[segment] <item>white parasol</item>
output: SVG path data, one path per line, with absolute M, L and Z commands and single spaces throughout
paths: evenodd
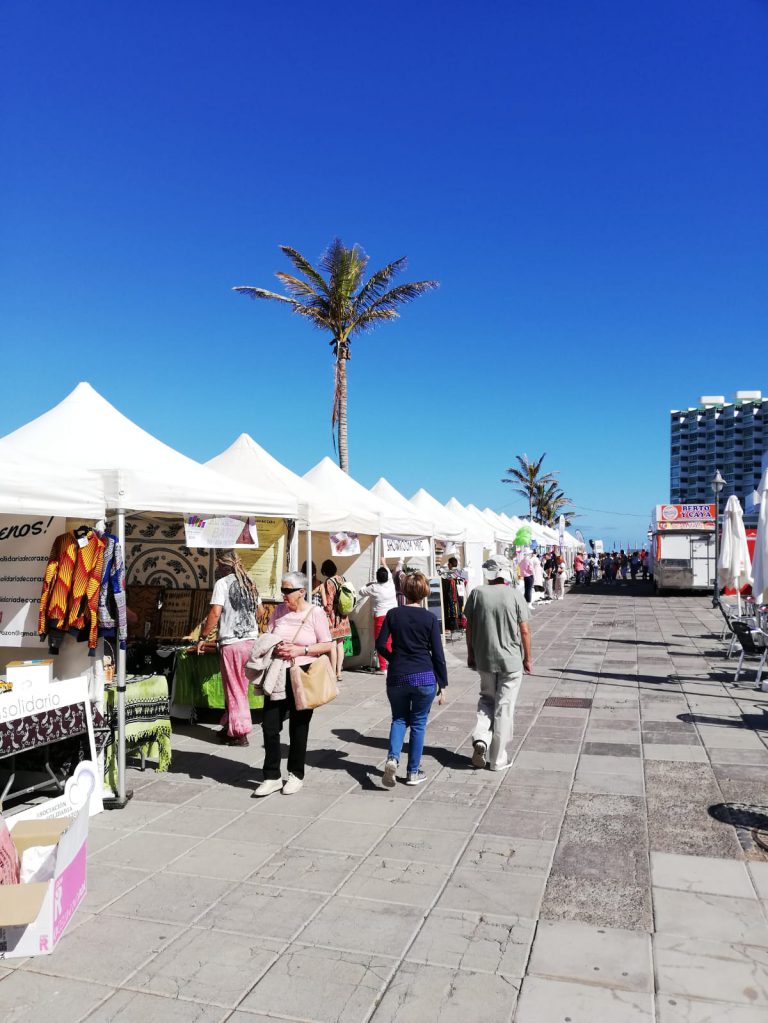
M 751 573 L 752 569 L 743 519 L 743 512 L 738 498 L 733 494 L 727 501 L 724 512 L 722 533 L 718 565 L 718 575 L 721 586 L 736 590 L 739 615 L 741 612 L 741 589 L 752 582 Z
M 768 468 L 763 473 L 758 489 L 760 499 L 759 506 L 759 515 L 752 570 L 753 580 L 753 594 L 756 602 L 761 603 L 768 600 Z

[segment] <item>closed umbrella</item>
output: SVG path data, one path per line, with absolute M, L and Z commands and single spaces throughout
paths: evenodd
M 753 585 L 753 596 L 758 603 L 768 601 L 768 469 L 765 469 L 758 490 L 760 499 L 758 525 L 755 543 L 754 561 L 752 567 Z
M 740 593 L 742 588 L 752 582 L 751 573 L 752 569 L 743 519 L 741 504 L 736 496 L 732 495 L 725 506 L 720 551 L 718 563 L 718 574 L 721 586 L 736 590 L 739 615 L 741 611 Z

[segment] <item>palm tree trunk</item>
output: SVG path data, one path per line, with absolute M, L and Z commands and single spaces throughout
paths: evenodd
M 347 380 L 346 359 L 342 356 L 338 358 L 337 368 L 339 393 L 338 402 L 338 441 L 339 463 L 341 470 L 349 474 L 348 453 L 347 420 Z
M 533 491 L 529 487 L 529 520 L 532 524 L 533 518 Z

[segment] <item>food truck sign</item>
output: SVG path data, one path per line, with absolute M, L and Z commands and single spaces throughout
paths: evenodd
M 657 527 L 660 531 L 669 530 L 714 530 L 715 524 L 715 504 L 667 504 L 656 506 L 656 519 Z

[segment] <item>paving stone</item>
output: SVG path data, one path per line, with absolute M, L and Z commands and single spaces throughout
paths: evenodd
M 199 807 L 193 804 L 185 804 L 170 811 L 157 820 L 146 825 L 143 830 L 148 832 L 204 838 L 213 834 L 232 822 L 240 814 L 238 810 L 223 810 L 210 807 Z M 91 846 L 91 838 L 89 834 L 89 850 Z
M 232 882 L 215 879 L 176 874 L 167 871 L 151 877 L 110 905 L 110 914 L 180 924 L 189 924 L 232 888 Z
M 583 755 L 590 756 L 631 757 L 637 758 L 640 757 L 640 748 L 639 744 L 631 743 L 607 742 L 585 742 L 583 746 Z
M 483 1023 L 508 1023 L 516 1000 L 519 984 L 510 977 L 447 969 L 443 967 L 406 962 L 399 967 L 372 1019 L 372 1023 L 464 1023 L 468 1020 L 477 1018 L 478 1007 L 482 1006 Z
M 632 775 L 594 771 L 592 769 L 580 767 L 577 772 L 573 787 L 573 792 L 578 793 L 607 794 L 639 796 L 644 795 L 644 782 L 641 775 L 634 776 Z
M 547 841 L 556 841 L 562 821 L 562 813 L 542 813 L 513 810 L 501 811 L 492 806 L 486 813 L 477 829 L 480 834 L 491 834 L 508 837 L 533 839 Z
M 563 875 L 552 873 L 549 877 L 541 907 L 541 920 L 575 920 L 601 927 L 647 931 L 652 931 L 651 897 L 647 886 L 630 884 L 614 879 L 596 879 L 573 875 Z
M 280 847 L 279 843 L 271 844 L 261 844 L 214 838 L 207 840 L 176 860 L 173 865 L 174 872 L 205 877 L 221 878 L 234 881 L 242 881 L 256 870 L 277 852 Z
M 149 871 L 112 865 L 102 862 L 89 862 L 87 872 L 87 892 L 79 912 L 99 913 L 109 904 L 151 876 Z
M 393 961 L 380 956 L 363 953 L 292 945 L 282 955 L 244 1000 L 240 1008 L 252 1012 L 316 1021 L 320 1023 L 359 1023 L 372 1010 L 395 965 Z M 254 1019 L 242 1012 L 244 1020 Z
M 577 757 L 576 753 L 561 754 L 550 752 L 535 752 L 522 749 L 515 758 L 515 767 L 521 771 L 536 770 L 572 774 L 576 767 Z
M 309 851 L 286 846 L 267 861 L 250 876 L 249 881 L 284 887 L 330 893 L 336 890 L 349 876 L 361 862 L 361 857 L 338 853 Z
M 541 921 L 537 929 L 528 969 L 529 974 L 612 988 L 646 992 L 654 991 L 650 936 L 633 931 L 595 927 L 572 921 Z
M 483 812 L 481 807 L 454 806 L 448 812 L 443 804 L 432 802 L 426 802 L 420 799 L 417 803 L 409 808 L 398 823 L 398 827 L 422 829 L 429 829 L 465 832 L 472 829 L 480 818 Z
M 470 841 L 466 851 L 459 862 L 459 866 L 466 868 L 478 868 L 482 870 L 497 870 L 502 872 L 547 874 L 555 845 L 554 842 L 522 838 L 514 838 L 485 834 L 476 834 Z
M 389 796 L 387 790 L 383 790 L 377 798 L 371 798 L 370 794 L 365 795 L 354 793 L 345 795 L 320 815 L 324 819 L 330 819 L 351 822 L 356 822 L 380 825 L 385 827 L 394 824 L 407 808 L 400 798 Z
M 633 757 L 621 757 L 606 755 L 590 755 L 582 753 L 578 765 L 577 774 L 583 771 L 594 773 L 624 774 L 639 779 L 643 777 L 643 761 Z
M 506 915 L 518 915 L 532 918 L 537 915 L 545 883 L 544 877 L 526 873 L 501 873 L 497 870 L 484 870 L 460 867 L 454 872 L 437 904 L 444 909 Z
M 42 1020 L 54 1020 L 58 1023 L 77 1023 L 109 995 L 112 988 L 89 981 L 85 982 L 71 979 L 41 975 L 27 970 L 12 970 L 0 983 L 0 1017 L 4 1023 L 38 1023 Z
M 291 940 L 323 904 L 327 898 L 324 894 L 276 887 L 248 882 L 238 886 L 229 892 L 198 920 L 197 926 L 206 930 L 229 931 L 255 939 L 263 935 L 273 939 Z
M 567 1020 L 571 1023 L 603 1023 L 654 1023 L 653 999 L 651 994 L 531 977 L 527 977 L 523 983 L 514 1023 L 562 1023 Z
M 280 846 L 294 837 L 309 824 L 307 818 L 264 813 L 257 810 L 241 816 L 217 834 L 217 840 L 226 842 L 251 843 L 263 846 L 268 845 Z M 276 800 L 282 797 L 276 796 L 267 797 Z
M 390 857 L 403 860 L 422 861 L 429 864 L 452 865 L 467 842 L 465 836 L 458 833 L 450 833 L 401 827 L 396 825 L 374 850 L 374 855 L 386 858 Z
M 38 957 L 29 961 L 27 968 L 32 972 L 72 978 L 118 987 L 139 967 L 177 937 L 180 932 L 179 927 L 142 920 L 123 920 L 104 914 L 86 921 L 66 934 L 52 955 Z M 115 932 L 119 928 L 120 942 L 114 940 Z
M 687 745 L 677 744 L 673 745 L 658 743 L 648 745 L 644 749 L 644 754 L 646 761 L 698 762 L 707 763 L 709 758 L 705 749 L 699 745 Z
M 422 910 L 401 904 L 390 904 L 357 898 L 345 897 L 337 894 L 333 896 L 301 934 L 301 943 L 322 945 L 327 947 L 352 951 L 375 952 L 381 955 L 398 957 L 403 954 L 420 925 L 424 915 Z
M 654 888 L 653 893 L 656 928 L 659 933 L 727 942 L 746 943 L 768 948 L 768 924 L 758 901 L 754 900 L 690 892 L 679 892 L 668 889 Z
M 190 1000 L 232 1008 L 237 1004 L 276 959 L 283 946 L 282 942 L 271 941 L 263 937 L 246 939 L 240 934 L 191 928 L 175 940 L 163 951 L 135 973 L 125 987 L 177 999 Z
M 749 945 L 680 937 L 676 935 L 658 934 L 654 936 L 655 961 L 659 992 L 698 998 L 706 998 L 754 1006 L 761 1005 L 768 1019 L 768 947 L 758 947 Z
M 535 927 L 535 921 L 517 916 L 507 917 L 436 909 L 429 916 L 408 953 L 408 960 L 455 969 L 501 974 L 518 978 L 523 976 Z
M 132 804 L 147 801 L 157 804 L 176 805 L 184 803 L 197 796 L 201 796 L 205 790 L 205 786 L 183 782 L 171 782 L 167 780 L 158 780 L 137 790 L 128 806 Z
M 433 901 L 451 871 L 448 865 L 396 858 L 392 856 L 381 856 L 374 853 L 367 857 L 340 889 L 340 894 L 422 907 L 426 909 Z
M 607 879 L 619 881 L 632 886 L 647 886 L 649 882 L 648 854 L 643 844 L 636 844 L 629 842 L 625 844 L 602 841 L 589 842 L 581 841 L 566 841 L 561 839 L 557 847 L 552 866 L 553 875 L 589 878 L 594 880 Z
M 652 882 L 655 886 L 683 891 L 706 893 L 744 898 L 756 897 L 745 863 L 715 858 L 676 855 L 657 852 L 652 852 L 651 857 Z
M 91 1015 L 87 1017 L 88 1023 L 160 1023 L 222 1023 L 230 1018 L 231 1009 L 185 1001 L 176 1000 L 128 990 L 121 990 L 116 992 Z M 249 1016 L 249 1023 L 259 1023 L 255 1016 Z
M 304 849 L 332 851 L 363 855 L 370 851 L 385 835 L 387 829 L 373 825 L 343 822 L 322 818 L 314 822 L 295 839 L 293 845 Z
M 671 996 L 662 994 L 656 997 L 657 1019 L 659 1023 L 765 1023 L 765 1008 L 761 1006 L 749 1007 L 742 1005 L 732 1005 L 721 1001 L 717 1002 L 686 998 L 679 995 Z

